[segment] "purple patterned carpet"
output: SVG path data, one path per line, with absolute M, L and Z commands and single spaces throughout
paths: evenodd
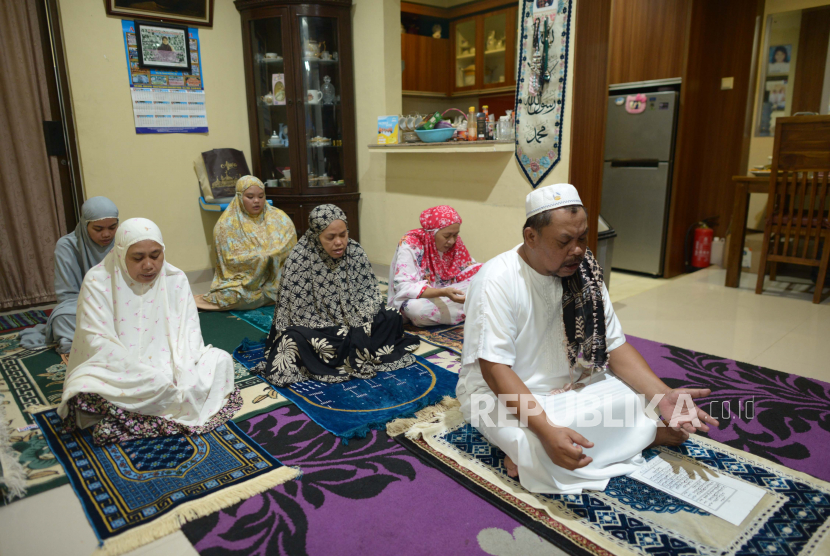
M 182 530 L 200 554 L 207 555 L 356 554 L 487 554 L 480 545 L 490 539 L 509 540 L 514 549 L 523 540 L 526 548 L 529 533 L 531 545 L 542 541 L 527 531 L 513 539 L 513 531 L 521 525 L 506 514 L 482 500 L 439 471 L 427 466 L 381 431 L 374 431 L 364 439 L 353 439 L 345 446 L 292 405 L 283 407 L 238 424 L 244 431 L 286 465 L 301 466 L 303 476 L 229 508 L 185 525 Z
M 339 554 L 513 554 L 548 553 L 552 547 L 507 514 L 484 501 L 442 473 L 426 465 L 380 431 L 344 445 L 293 406 L 286 406 L 239 424 L 242 429 L 286 465 L 300 466 L 304 473 L 300 480 L 287 483 L 222 511 L 185 525 L 182 531 L 202 555 Z M 657 374 L 673 387 L 711 388 L 715 394 L 700 404 L 721 420 L 720 428 L 709 433 L 713 439 L 829 481 L 830 476 L 830 384 L 727 359 L 629 336 L 628 340 L 640 351 Z M 427 358 L 453 371 L 456 356 L 445 352 Z M 723 402 L 729 402 L 732 418 L 724 418 Z
M 710 431 L 709 437 L 732 447 L 746 451 L 830 482 L 830 384 L 820 381 L 655 342 L 627 335 L 627 340 L 640 352 L 658 376 L 672 387 L 711 388 L 713 395 L 698 404 L 721 421 L 719 429 Z M 728 402 L 729 412 L 724 411 L 724 402 Z M 723 418 L 726 413 L 731 413 L 731 418 Z

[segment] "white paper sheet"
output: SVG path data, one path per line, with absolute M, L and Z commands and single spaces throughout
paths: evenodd
M 710 469 L 666 454 L 661 453 L 636 470 L 630 477 L 660 490 L 723 519 L 738 527 L 765 495 L 765 490 L 734 478 L 718 474 Z M 691 478 L 686 470 L 692 470 L 695 476 Z

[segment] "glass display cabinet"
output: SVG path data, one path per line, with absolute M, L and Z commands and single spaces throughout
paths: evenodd
M 342 207 L 349 221 L 350 236 L 359 241 L 358 202 L 359 198 L 356 167 L 356 146 L 350 0 L 333 0 L 303 3 L 260 0 L 236 0 L 235 4 L 242 17 L 242 31 L 252 159 L 252 171 L 266 184 L 266 196 L 291 217 L 300 236 L 306 230 L 309 212 L 317 205 L 331 203 Z
M 450 31 L 453 75 L 451 81 L 453 94 L 469 92 L 481 92 L 491 89 L 511 89 L 515 87 L 515 53 L 517 7 L 511 7 L 452 21 Z

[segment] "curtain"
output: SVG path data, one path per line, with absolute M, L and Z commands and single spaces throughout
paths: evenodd
M 54 301 L 54 249 L 57 239 L 66 232 L 58 159 L 46 155 L 42 121 L 61 118 L 51 114 L 46 72 L 53 69 L 45 65 L 38 17 L 37 0 L 0 1 L 0 124 L 0 241 L 0 310 Z

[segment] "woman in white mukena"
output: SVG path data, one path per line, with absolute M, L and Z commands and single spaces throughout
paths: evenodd
M 148 219 L 133 218 L 119 225 L 112 251 L 86 275 L 79 295 L 77 328 L 68 364 L 59 414 L 68 421 L 70 428 L 94 426 L 93 439 L 96 444 L 109 444 L 131 439 L 180 434 L 192 435 L 207 432 L 230 419 L 242 405 L 241 396 L 234 386 L 233 360 L 227 352 L 204 344 L 197 310 L 185 273 L 165 261 L 164 244 L 159 228 Z

